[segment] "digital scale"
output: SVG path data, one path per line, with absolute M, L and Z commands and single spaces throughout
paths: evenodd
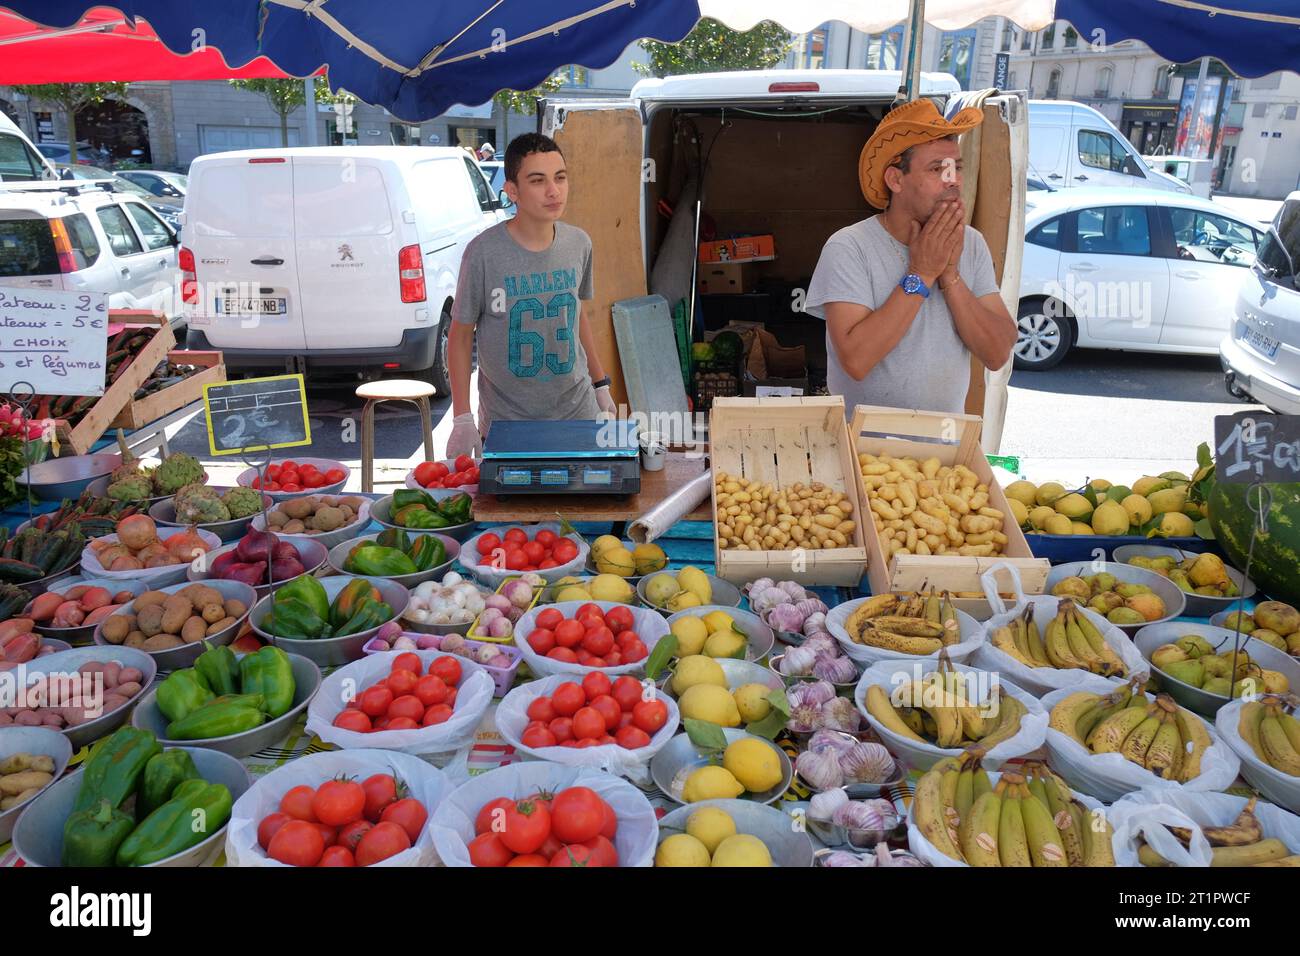
M 636 422 L 613 420 L 505 421 L 492 422 L 484 444 L 479 485 L 480 493 L 498 495 L 525 494 L 594 494 L 627 496 L 640 491 L 640 454 Z

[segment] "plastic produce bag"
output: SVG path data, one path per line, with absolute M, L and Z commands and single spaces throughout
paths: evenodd
M 455 751 L 471 741 L 495 693 L 494 679 L 478 664 L 465 658 L 433 650 L 417 651 L 390 651 L 369 655 L 336 670 L 326 678 L 308 706 L 306 728 L 324 741 L 346 749 L 364 748 L 389 750 L 412 755 L 443 754 Z M 463 670 L 451 718 L 443 723 L 414 730 L 381 731 L 362 733 L 334 726 L 333 721 L 350 700 L 389 674 L 394 660 L 400 653 L 414 653 L 421 659 L 422 673 L 427 673 L 430 662 L 439 657 L 448 657 L 458 662 Z
M 843 603 L 832 608 L 826 615 L 826 628 L 842 646 L 846 655 L 861 666 L 869 666 L 881 661 L 920 660 L 938 661 L 938 651 L 925 656 L 904 654 L 894 651 L 858 643 L 852 640 L 845 626 L 850 615 L 869 598 L 860 598 Z M 960 628 L 960 642 L 945 648 L 949 660 L 958 663 L 964 662 L 973 654 L 984 639 L 983 626 L 967 613 L 957 609 L 956 613 Z
M 1177 866 L 1210 866 L 1212 849 L 1199 828 L 1207 826 L 1226 826 L 1232 824 L 1247 803 L 1247 798 L 1230 794 L 1145 789 L 1127 795 L 1111 807 L 1116 819 L 1125 821 L 1125 844 L 1121 847 L 1117 838 L 1117 864 L 1121 851 L 1129 861 L 1123 865 L 1140 865 L 1137 860 L 1138 836 L 1143 834 L 1153 850 Z M 1300 817 L 1283 809 L 1261 801 L 1253 810 L 1261 825 L 1264 838 L 1279 838 L 1292 853 L 1300 853 Z M 1188 828 L 1194 829 L 1189 851 L 1161 823 Z
M 640 674 L 656 643 L 671 632 L 666 619 L 656 611 L 615 602 L 601 601 L 586 602 L 570 601 L 535 607 L 524 614 L 515 625 L 515 642 L 530 670 L 538 676 L 566 675 L 579 680 L 587 673 L 598 671 L 613 678 L 625 674 Z M 627 608 L 633 615 L 633 630 L 639 635 L 647 650 L 647 657 L 639 662 L 610 667 L 596 668 L 554 660 L 539 654 L 532 649 L 527 640 L 529 633 L 534 629 L 538 614 L 550 608 L 558 609 L 566 618 L 572 618 L 579 608 L 591 603 L 606 613 L 615 608 Z
M 539 790 L 556 793 L 572 786 L 589 787 L 609 804 L 619 819 L 614 843 L 622 866 L 652 866 L 657 845 L 658 825 L 654 809 L 641 791 L 623 779 L 591 768 L 566 767 L 552 762 L 525 762 L 510 765 L 473 777 L 445 799 L 431 817 L 425 834 L 431 834 L 439 859 L 449 867 L 470 867 L 468 844 L 475 837 L 474 820 L 484 804 L 499 797 L 521 799 Z
M 541 530 L 549 530 L 561 537 L 567 537 L 577 545 L 578 553 L 575 559 L 563 565 L 533 572 L 549 583 L 566 576 L 583 574 L 590 548 L 584 539 L 575 532 L 565 536 L 558 521 L 533 524 L 517 524 L 489 529 L 469 539 L 462 547 L 460 563 L 469 570 L 474 577 L 494 590 L 508 578 L 521 576 L 521 571 L 494 567 L 490 564 L 478 564 L 477 542 L 483 534 L 492 533 L 501 536 L 512 527 L 518 527 L 525 531 L 531 541 Z
M 1238 730 L 1241 713 L 1245 701 L 1237 698 L 1218 709 L 1215 720 L 1215 728 L 1225 743 L 1240 760 L 1242 776 L 1268 799 L 1294 812 L 1300 812 L 1300 777 L 1295 777 L 1278 770 L 1259 758 L 1249 744 L 1243 739 Z
M 360 749 L 310 754 L 292 761 L 260 778 L 235 802 L 227 832 L 225 850 L 228 866 L 286 866 L 267 856 L 258 844 L 257 829 L 264 817 L 276 812 L 285 793 L 297 785 L 317 787 L 328 780 L 343 775 L 361 780 L 378 773 L 395 774 L 408 788 L 408 795 L 420 801 L 432 818 L 438 807 L 455 789 L 458 779 L 415 757 L 387 750 Z M 430 866 L 436 861 L 432 835 L 427 826 L 412 847 L 374 865 L 381 866 Z

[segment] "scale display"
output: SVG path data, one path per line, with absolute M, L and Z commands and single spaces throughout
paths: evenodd
M 640 466 L 637 425 L 633 422 L 565 420 L 561 421 L 502 421 L 493 423 L 484 444 L 483 461 L 480 472 L 480 492 L 499 495 L 522 494 L 584 494 L 629 495 L 640 491 Z

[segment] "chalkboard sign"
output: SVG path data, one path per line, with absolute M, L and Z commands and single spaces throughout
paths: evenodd
M 303 375 L 295 374 L 204 385 L 203 393 L 210 450 L 214 456 L 237 454 L 244 451 L 309 445 L 311 441 Z
M 91 396 L 103 394 L 105 385 L 106 352 L 108 323 L 107 295 L 100 293 L 70 292 L 0 287 L 0 391 L 11 392 L 17 382 L 28 382 L 37 394 Z
M 1300 416 L 1279 415 L 1239 412 L 1229 416 L 1215 416 L 1216 480 L 1246 484 L 1258 482 L 1300 483 Z

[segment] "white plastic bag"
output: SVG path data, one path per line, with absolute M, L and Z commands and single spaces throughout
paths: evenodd
M 1093 754 L 1087 747 L 1063 733 L 1048 726 L 1045 740 L 1052 769 L 1075 789 L 1107 802 L 1116 801 L 1126 794 L 1146 787 L 1177 790 L 1212 791 L 1227 788 L 1236 778 L 1241 762 L 1209 724 L 1203 720 L 1212 743 L 1202 757 L 1200 775 L 1186 783 L 1163 779 L 1117 753 Z M 1069 695 L 1083 689 L 1096 692 L 1093 688 L 1071 687 L 1052 692 L 1041 699 L 1042 707 L 1050 714 L 1054 706 Z M 1188 712 L 1196 720 L 1202 719 Z
M 512 764 L 474 777 L 456 789 L 432 814 L 426 833 L 431 834 L 439 859 L 448 867 L 470 867 L 468 844 L 475 836 L 474 821 L 481 808 L 491 800 L 501 797 L 520 799 L 542 789 L 555 793 L 572 786 L 587 786 L 609 804 L 618 817 L 618 827 L 614 841 L 621 866 L 652 866 L 657 845 L 658 825 L 654 809 L 641 791 L 623 779 L 591 768 L 568 767 L 545 761 Z
M 438 807 L 454 790 L 458 780 L 416 757 L 388 750 L 360 749 L 310 754 L 291 761 L 260 778 L 235 802 L 226 836 L 225 853 L 229 866 L 286 866 L 267 856 L 258 844 L 257 829 L 264 817 L 276 812 L 285 793 L 299 784 L 314 787 L 340 775 L 364 779 L 376 773 L 393 773 L 407 786 L 410 796 L 420 801 L 432 818 Z M 412 847 L 374 865 L 383 866 L 431 866 L 436 860 L 432 835 L 427 826 Z
M 456 751 L 471 740 L 494 696 L 495 684 L 492 677 L 478 664 L 465 658 L 433 650 L 389 651 L 369 655 L 336 670 L 323 681 L 319 690 L 308 705 L 306 729 L 324 741 L 346 749 L 363 748 L 389 750 L 412 755 L 443 754 Z M 379 731 L 363 733 L 334 726 L 333 721 L 350 700 L 390 674 L 394 660 L 400 653 L 414 653 L 420 658 L 424 674 L 433 660 L 439 657 L 448 657 L 460 663 L 462 675 L 451 717 L 443 723 L 414 730 Z
M 524 614 L 514 626 L 515 646 L 520 650 L 529 669 L 538 676 L 565 675 L 579 680 L 587 673 L 598 671 L 613 678 L 625 674 L 640 674 L 656 643 L 671 632 L 666 619 L 656 611 L 608 601 L 569 601 L 535 607 Z M 572 617 L 578 609 L 588 603 L 594 604 L 606 613 L 615 608 L 625 608 L 633 614 L 633 629 L 647 647 L 647 658 L 635 663 L 596 668 L 554 660 L 539 654 L 528 644 L 527 637 L 534 628 L 538 614 L 551 608 L 559 610 L 566 619 Z
M 1144 789 L 1125 796 L 1111 807 L 1117 819 L 1126 822 L 1125 844 L 1122 848 L 1117 844 L 1117 864 L 1121 850 L 1131 862 L 1122 865 L 1137 865 L 1137 838 L 1140 832 L 1156 852 L 1177 866 L 1210 866 L 1211 848 L 1201 832 L 1201 827 L 1231 825 L 1246 805 L 1248 798 L 1230 794 Z M 1264 837 L 1281 839 L 1292 853 L 1300 853 L 1300 816 L 1264 802 L 1258 802 L 1253 812 L 1260 822 Z M 1162 825 L 1167 817 L 1171 826 L 1190 827 L 1193 831 L 1190 852 Z
M 873 664 L 863 673 L 854 691 L 854 699 L 858 709 L 890 751 L 912 767 L 925 771 L 945 756 L 958 756 L 963 748 L 943 748 L 930 744 L 921 744 L 903 737 L 885 728 L 866 708 L 866 694 L 869 687 L 879 684 L 888 695 L 908 681 L 917 680 L 937 669 L 939 663 L 933 659 L 896 660 Z M 1042 745 L 1048 721 L 1047 713 L 1034 697 L 998 675 L 963 665 L 954 665 L 955 672 L 971 675 L 975 683 L 966 685 L 981 701 L 986 699 L 996 685 L 1025 705 L 1027 710 L 1016 733 L 992 747 L 983 757 L 986 769 L 995 769 L 1007 760 L 1030 753 Z
M 474 577 L 494 590 L 508 578 L 519 576 L 524 572 L 495 567 L 491 563 L 479 564 L 478 540 L 484 534 L 491 533 L 501 537 L 512 527 L 520 528 L 528 534 L 529 540 L 533 540 L 539 531 L 550 530 L 560 537 L 568 537 L 578 548 L 578 554 L 574 560 L 556 567 L 532 572 L 549 583 L 556 581 L 565 576 L 583 574 L 590 548 L 583 538 L 575 533 L 564 535 L 559 522 L 544 522 L 533 524 L 517 524 L 489 529 L 466 541 L 461 550 L 462 559 L 460 563 L 469 570 Z
M 1241 775 L 1268 799 L 1294 812 L 1300 812 L 1300 777 L 1294 777 L 1276 769 L 1258 757 L 1250 745 L 1241 736 L 1238 730 L 1241 712 L 1246 701 L 1236 699 L 1222 706 L 1216 714 L 1215 728 L 1225 743 L 1241 761 Z
M 850 615 L 869 598 L 860 598 L 837 605 L 826 614 L 826 628 L 842 646 L 846 655 L 861 666 L 869 666 L 881 661 L 894 660 L 923 660 L 937 661 L 939 652 L 935 652 L 928 655 L 909 655 L 886 649 L 858 643 L 851 639 L 845 625 Z M 976 650 L 984 638 L 982 625 L 967 613 L 957 609 L 956 613 L 960 628 L 960 642 L 946 647 L 948 659 L 958 663 L 965 662 Z
M 655 697 L 667 706 L 668 720 L 651 738 L 647 746 L 632 751 L 615 744 L 578 748 L 560 746 L 537 748 L 526 747 L 520 739 L 529 721 L 526 711 L 533 700 L 550 694 L 563 683 L 575 681 L 574 675 L 554 675 L 513 688 L 498 706 L 494 716 L 495 725 L 504 739 L 518 750 L 532 757 L 569 766 L 589 767 L 628 777 L 639 784 L 649 781 L 648 765 L 651 758 L 670 741 L 677 731 L 680 716 L 675 700 L 655 688 Z
M 88 543 L 83 550 L 81 560 L 82 570 L 86 578 L 96 578 L 111 582 L 116 586 L 122 581 L 139 582 L 160 586 L 183 581 L 191 561 L 186 560 L 179 564 L 150 569 L 111 571 L 103 568 L 99 561 L 95 550 Z M 215 533 L 196 528 L 199 538 L 206 544 L 208 553 L 222 547 L 222 541 Z M 186 532 L 189 528 L 179 527 L 162 527 L 157 529 L 157 538 L 164 543 L 172 537 Z M 118 543 L 119 539 L 115 533 L 96 539 L 111 545 Z M 179 568 L 180 575 L 175 574 Z

